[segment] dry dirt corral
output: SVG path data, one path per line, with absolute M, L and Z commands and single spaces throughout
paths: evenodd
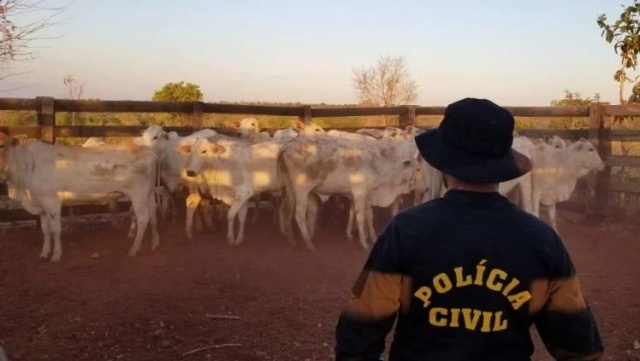
M 291 249 L 268 221 L 249 230 L 245 242 L 234 249 L 224 242 L 224 232 L 203 233 L 190 243 L 185 240 L 181 222 L 163 227 L 161 248 L 156 253 L 150 253 L 148 238 L 138 258 L 130 259 L 125 256 L 131 242 L 126 239 L 126 229 L 114 230 L 108 222 L 83 221 L 66 228 L 63 234 L 63 259 L 59 265 L 38 260 L 41 243 L 40 231 L 34 226 L 0 233 L 0 342 L 13 360 L 220 360 L 228 361 L 271 360 L 331 360 L 334 328 L 339 311 L 346 301 L 350 287 L 367 255 L 354 244 L 347 244 L 342 228 L 323 226 L 315 242 L 318 251 L 312 254 L 301 249 Z M 607 351 L 605 360 L 640 360 L 640 349 L 634 349 L 634 340 L 640 341 L 640 240 L 639 228 L 598 227 L 565 219 L 560 226 L 583 282 L 584 290 L 599 322 Z M 242 346 L 213 349 L 181 357 L 184 352 L 215 344 L 238 344 Z M 535 361 L 551 360 L 538 341 Z M 239 316 L 240 320 L 219 320 L 208 318 L 207 314 Z

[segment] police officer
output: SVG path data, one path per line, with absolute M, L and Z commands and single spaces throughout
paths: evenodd
M 557 360 L 602 360 L 603 346 L 596 322 L 585 298 L 571 259 L 558 234 L 544 222 L 520 209 L 498 193 L 498 184 L 524 175 L 532 169 L 530 159 L 512 149 L 514 118 L 510 112 L 486 99 L 466 98 L 448 105 L 440 126 L 416 137 L 415 141 L 422 156 L 429 164 L 442 172 L 447 191 L 443 197 L 402 211 L 393 218 L 379 236 L 352 290 L 353 295 L 340 316 L 336 329 L 335 361 L 378 361 L 385 348 L 385 339 L 397 321 L 389 355 L 390 361 L 529 361 L 534 349 L 529 332 L 531 325 L 535 325 L 550 354 Z

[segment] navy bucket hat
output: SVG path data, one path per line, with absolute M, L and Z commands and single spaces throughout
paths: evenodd
M 445 110 L 444 117 L 438 128 L 427 131 L 415 137 L 415 141 L 421 155 L 429 164 L 440 171 L 465 181 L 479 183 L 499 183 L 514 179 L 526 174 L 531 170 L 531 162 L 528 157 L 512 149 L 515 120 L 513 116 L 509 111 L 486 99 L 465 98 L 449 105 Z

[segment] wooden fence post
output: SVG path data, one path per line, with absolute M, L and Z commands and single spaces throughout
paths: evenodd
M 404 129 L 408 126 L 416 126 L 416 106 L 414 105 L 406 105 L 405 108 L 404 114 L 399 115 L 399 127 Z
M 193 102 L 192 108 L 191 119 L 191 124 L 194 132 L 202 128 L 203 120 L 203 115 L 204 103 L 202 102 Z
M 50 97 L 36 97 L 36 101 L 38 102 L 37 117 L 38 124 L 40 129 L 40 140 L 51 143 L 55 143 L 55 119 L 54 98 Z
M 595 174 L 595 183 L 593 187 L 595 194 L 588 199 L 586 210 L 587 215 L 591 220 L 598 221 L 605 221 L 609 195 L 608 188 L 610 177 L 611 167 L 607 165 L 603 171 Z M 603 161 L 607 162 L 610 152 L 610 141 L 608 132 L 605 127 L 605 123 L 602 114 L 602 103 L 590 103 L 589 140 L 595 147 Z
M 311 111 L 311 107 L 308 105 L 303 106 L 304 110 L 303 116 L 300 116 L 299 119 L 301 122 L 306 123 L 311 122 L 312 118 Z

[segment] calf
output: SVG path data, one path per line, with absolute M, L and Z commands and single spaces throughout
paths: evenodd
M 548 207 L 550 222 L 555 231 L 558 232 L 556 217 L 556 204 L 568 200 L 575 189 L 578 178 L 582 177 L 591 171 L 602 171 L 605 165 L 592 143 L 584 138 L 580 139 L 561 150 L 557 150 L 552 146 L 546 143 L 538 144 L 533 154 L 533 167 L 531 171 L 533 188 L 532 197 L 533 214 L 539 217 L 539 208 L 540 202 Z

